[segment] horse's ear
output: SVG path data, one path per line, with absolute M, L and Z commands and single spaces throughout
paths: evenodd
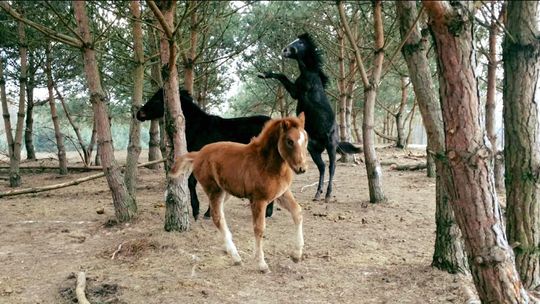
M 305 116 L 304 112 L 301 112 L 298 117 L 302 123 L 302 125 L 305 125 Z
M 285 119 L 281 121 L 281 126 L 283 130 L 284 131 L 285 131 L 289 130 L 291 125 L 290 126 L 290 121 L 286 119 Z

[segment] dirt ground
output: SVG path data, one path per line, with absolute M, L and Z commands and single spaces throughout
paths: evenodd
M 434 199 L 435 181 L 425 176 L 425 171 L 396 171 L 383 165 L 384 192 L 390 200 L 384 204 L 370 204 L 364 165 L 338 164 L 334 184 L 335 203 L 312 202 L 318 174 L 312 162 L 307 173 L 295 177 L 292 191 L 304 209 L 305 256 L 302 262 L 296 264 L 288 257 L 293 247 L 294 225 L 286 210 L 277 210 L 272 218 L 267 220 L 264 249 L 271 273 L 259 274 L 253 256 L 253 238 L 250 210 L 246 201 L 233 198 L 226 203 L 225 212 L 235 242 L 244 261 L 243 266 L 234 266 L 232 260 L 222 250 L 222 242 L 211 220 L 191 221 L 191 231 L 183 233 L 168 233 L 163 230 L 164 206 L 164 175 L 161 170 L 141 169 L 137 188 L 139 215 L 134 222 L 122 225 L 109 225 L 114 218 L 110 194 L 105 179 L 98 179 L 75 186 L 43 193 L 0 198 L 0 303 L 77 303 L 74 293 L 75 282 L 74 273 L 84 271 L 88 278 L 87 294 L 91 303 L 462 303 L 466 302 L 465 288 L 471 284 L 462 279 L 430 267 L 434 238 Z M 28 174 L 26 170 L 23 176 L 24 187 L 54 184 L 95 173 L 73 173 L 64 177 L 52 172 Z M 379 148 L 381 161 L 396 161 L 401 164 L 421 162 L 422 150 L 399 151 L 392 148 Z M 207 205 L 207 198 L 199 189 L 203 213 Z M 43 160 L 23 165 L 54 164 L 53 160 Z M 0 191 L 9 190 L 5 180 L 0 180 Z M 141 162 L 147 156 L 143 150 Z M 118 154 L 121 163 L 125 155 Z

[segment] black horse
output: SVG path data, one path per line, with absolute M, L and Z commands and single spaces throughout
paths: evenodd
M 247 144 L 252 138 L 257 136 L 263 128 L 264 124 L 271 118 L 263 115 L 227 119 L 217 116 L 208 114 L 197 106 L 188 91 L 184 90 L 180 90 L 180 96 L 181 106 L 185 119 L 185 130 L 187 146 L 187 151 L 198 151 L 204 146 L 208 144 L 220 141 L 229 141 Z M 141 121 L 157 119 L 164 116 L 164 89 L 159 89 L 141 108 L 136 114 L 137 119 Z M 196 186 L 197 182 L 192 173 L 188 180 L 193 215 L 196 220 L 199 214 L 199 201 L 196 192 Z M 266 216 L 269 217 L 273 214 L 273 203 L 270 203 L 266 210 Z M 210 206 L 203 216 L 210 217 Z
M 301 112 L 305 112 L 305 129 L 309 136 L 308 150 L 320 173 L 318 187 L 314 200 L 319 200 L 323 191 L 325 164 L 321 155 L 326 148 L 329 158 L 329 181 L 325 199 L 328 203 L 331 196 L 337 149 L 344 153 L 358 153 L 363 150 L 347 142 L 339 142 L 335 115 L 326 96 L 325 89 L 329 79 L 322 70 L 322 58 L 319 50 L 309 34 L 305 33 L 301 35 L 294 41 L 284 48 L 282 52 L 284 58 L 296 59 L 301 74 L 293 83 L 284 74 L 268 72 L 257 74 L 261 79 L 272 78 L 279 80 L 294 100 L 298 100 L 296 111 L 297 115 Z

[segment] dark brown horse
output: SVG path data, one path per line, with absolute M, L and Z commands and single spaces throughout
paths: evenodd
M 241 259 L 232 240 L 232 236 L 227 226 L 223 210 L 223 204 L 231 195 L 241 198 L 249 198 L 251 207 L 256 245 L 256 258 L 260 272 L 268 272 L 268 266 L 265 261 L 262 246 L 262 239 L 265 227 L 265 219 L 264 212 L 269 202 L 277 199 L 280 205 L 291 213 L 294 222 L 296 226 L 296 248 L 292 255 L 292 259 L 297 262 L 302 258 L 303 240 L 301 207 L 297 203 L 289 189 L 292 182 L 293 172 L 298 174 L 304 173 L 306 169 L 308 136 L 304 128 L 304 116 L 302 112 L 298 118 L 294 117 L 272 120 L 267 123 L 259 136 L 254 138 L 248 145 L 230 142 L 219 142 L 206 145 L 200 151 L 187 153 L 176 158 L 170 174 L 174 177 L 192 168 L 194 174 L 210 200 L 211 214 L 214 223 L 220 231 L 224 239 L 226 251 L 230 254 L 236 265 L 241 263 Z

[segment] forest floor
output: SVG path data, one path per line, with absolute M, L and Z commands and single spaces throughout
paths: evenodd
M 259 274 L 253 256 L 253 238 L 250 210 L 246 201 L 234 198 L 228 201 L 225 208 L 227 221 L 244 262 L 243 266 L 233 266 L 232 260 L 222 250 L 222 241 L 211 220 L 202 219 L 191 223 L 191 231 L 183 233 L 168 233 L 163 230 L 165 177 L 161 170 L 140 169 L 138 188 L 139 217 L 130 224 L 112 225 L 114 214 L 110 195 L 105 179 L 98 179 L 75 186 L 47 192 L 0 199 L 0 303 L 76 303 L 74 273 L 84 271 L 88 277 L 87 294 L 91 303 L 403 303 L 464 303 L 472 286 L 467 279 L 435 269 L 430 266 L 434 244 L 435 180 L 427 177 L 425 171 L 397 171 L 383 165 L 383 184 L 388 203 L 370 205 L 364 165 L 338 163 L 334 184 L 335 202 L 312 202 L 318 174 L 312 162 L 306 174 L 295 176 L 292 191 L 304 210 L 305 255 L 301 263 L 295 263 L 288 257 L 293 247 L 293 223 L 287 211 L 277 209 L 267 223 L 264 248 L 271 273 Z M 64 182 L 94 173 L 73 173 L 67 176 L 46 172 L 23 174 L 24 186 L 37 186 Z M 422 150 L 400 150 L 380 147 L 378 151 L 381 161 L 408 164 L 424 161 Z M 55 161 L 51 159 L 24 163 L 24 165 L 55 165 Z M 198 188 L 201 201 L 201 212 L 206 211 L 207 197 Z M 0 191 L 9 190 L 5 180 L 0 180 Z M 125 153 L 118 152 L 119 163 L 124 161 Z M 143 150 L 141 162 L 147 156 Z

